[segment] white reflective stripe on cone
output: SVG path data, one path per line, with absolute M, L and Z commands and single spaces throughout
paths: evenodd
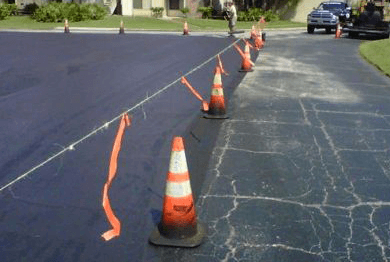
M 213 88 L 211 91 L 211 95 L 220 96 L 224 95 L 223 94 L 223 89 L 221 88 Z
M 185 153 L 184 151 L 172 151 L 171 154 L 170 162 L 169 167 L 169 171 L 172 173 L 183 173 L 188 172 L 188 170 Z
M 222 84 L 221 74 L 215 74 L 214 80 L 214 84 Z
M 179 183 L 167 181 L 165 193 L 166 196 L 175 197 L 184 197 L 189 195 L 192 194 L 191 186 L 190 185 L 190 180 L 182 182 Z

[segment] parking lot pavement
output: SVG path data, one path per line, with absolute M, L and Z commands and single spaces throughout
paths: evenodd
M 209 237 L 203 245 L 194 250 L 172 249 L 161 249 L 162 261 L 386 261 L 390 259 L 389 241 L 390 197 L 390 163 L 389 159 L 390 137 L 390 81 L 361 59 L 358 54 L 359 39 L 334 39 L 333 35 L 318 34 L 311 37 L 286 38 L 274 40 L 270 38 L 257 60 L 255 71 L 246 75 L 234 94 L 230 111 L 232 117 L 223 123 L 198 205 L 200 219 L 207 222 L 209 227 Z

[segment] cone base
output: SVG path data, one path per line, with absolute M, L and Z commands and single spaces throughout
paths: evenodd
M 241 69 L 237 71 L 241 72 L 252 72 L 255 70 L 251 69 Z
M 230 117 L 226 114 L 218 115 L 211 115 L 207 113 L 206 112 L 203 116 L 203 118 L 210 119 L 227 119 Z
M 65 28 L 64 33 L 70 33 L 70 30 L 68 29 L 66 29 Z
M 200 245 L 203 241 L 207 233 L 207 230 L 204 224 L 198 221 L 197 224 L 197 232 L 194 236 L 187 238 L 184 239 L 168 238 L 160 234 L 158 227 L 156 226 L 149 238 L 149 242 L 155 245 L 167 246 L 184 247 L 195 247 Z
M 124 29 L 120 29 L 119 34 L 125 34 Z

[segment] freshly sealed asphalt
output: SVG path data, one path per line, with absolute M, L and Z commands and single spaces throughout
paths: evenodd
M 221 57 L 230 75 L 223 78 L 230 119 L 220 121 L 199 119 L 199 102 L 179 83 L 133 112 L 133 125 L 127 130 L 119 157 L 117 177 L 110 191 L 111 204 L 122 222 L 122 235 L 106 243 L 100 239 L 100 234 L 110 229 L 101 206 L 101 190 L 107 176 L 108 162 L 117 127 L 117 122 L 35 171 L 25 179 L 0 192 L 0 249 L 1 261 L 320 261 L 390 261 L 389 239 L 390 222 L 389 180 L 390 80 L 360 58 L 358 52 L 359 39 L 338 39 L 320 32 L 310 36 L 303 31 L 267 32 L 267 44 L 259 54 L 253 73 L 238 74 L 240 59 L 235 50 L 230 49 Z M 179 71 L 187 72 L 232 43 L 233 39 L 225 37 L 150 35 L 84 35 L 0 33 L 0 42 L 9 49 L 1 49 L 0 72 L 1 84 L 0 111 L 1 131 L 0 180 L 1 186 L 49 157 L 180 76 Z M 196 198 L 198 216 L 209 228 L 208 236 L 200 247 L 189 249 L 150 246 L 146 240 L 159 219 L 172 135 L 183 135 L 188 143 L 186 150 L 193 190 Z M 212 70 L 215 63 L 211 62 L 187 78 L 207 98 L 212 79 Z

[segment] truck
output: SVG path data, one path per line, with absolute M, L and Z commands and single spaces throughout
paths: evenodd
M 348 33 L 348 36 L 352 38 L 357 37 L 361 34 L 375 35 L 386 38 L 389 38 L 390 34 L 390 0 L 375 0 L 377 1 L 361 2 L 361 8 L 352 13 L 349 19 L 347 19 L 343 27 L 343 32 Z
M 317 8 L 313 8 L 313 10 L 308 14 L 307 19 L 307 32 L 310 34 L 314 33 L 314 29 L 324 28 L 327 34 L 330 34 L 332 29 L 336 29 L 338 23 L 343 22 L 350 17 L 351 11 L 351 7 L 349 7 L 347 3 L 340 1 L 323 1 Z

